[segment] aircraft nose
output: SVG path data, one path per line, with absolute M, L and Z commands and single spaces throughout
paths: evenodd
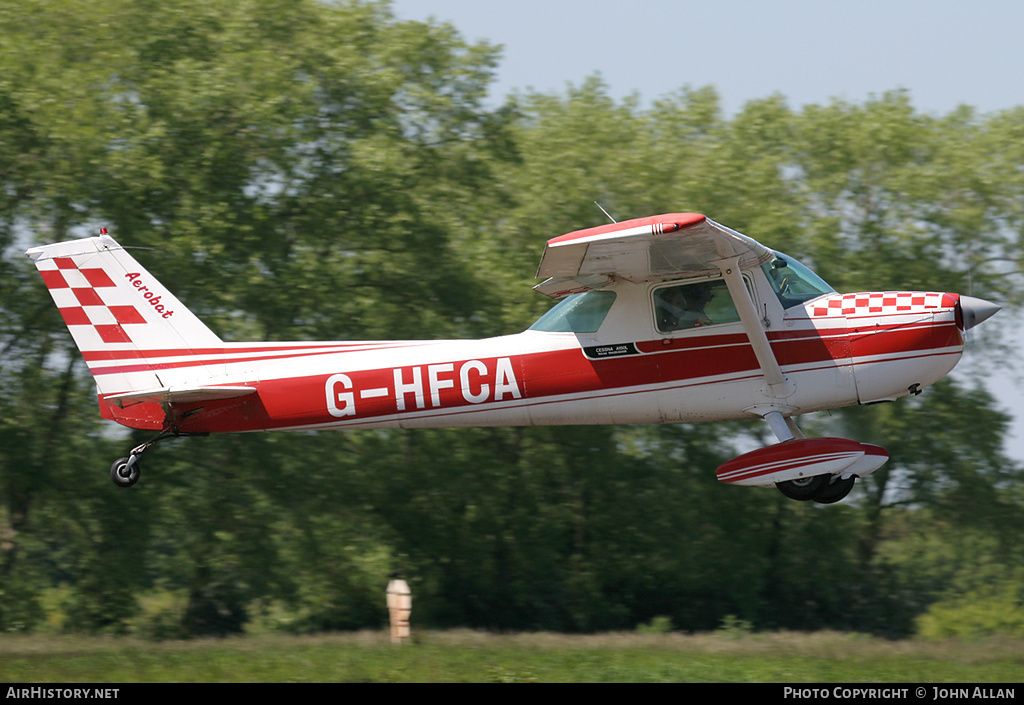
M 961 295 L 959 298 L 959 304 L 962 312 L 963 324 L 963 330 L 968 330 L 988 319 L 1000 310 L 1001 306 L 981 299 L 969 296 Z

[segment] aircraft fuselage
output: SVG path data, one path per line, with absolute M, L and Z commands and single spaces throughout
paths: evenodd
M 668 423 L 756 418 L 764 404 L 782 405 L 793 414 L 897 398 L 933 383 L 954 367 L 962 352 L 963 334 L 956 320 L 957 296 L 937 293 L 830 294 L 786 310 L 769 308 L 767 338 L 793 390 L 784 399 L 770 393 L 750 342 L 737 322 L 659 335 L 647 304 L 650 286 L 625 283 L 601 328 L 593 333 L 527 331 L 518 334 L 480 340 L 331 343 L 225 344 L 223 348 L 148 359 L 165 384 L 206 372 L 209 384 L 253 386 L 258 393 L 238 398 L 175 404 L 178 429 L 184 433 L 227 432 L 279 429 L 384 428 L 533 425 Z M 100 397 L 106 416 L 133 427 L 159 429 L 165 425 L 164 408 L 153 402 L 120 407 Z M 91 363 L 93 374 L 132 374 L 131 360 Z

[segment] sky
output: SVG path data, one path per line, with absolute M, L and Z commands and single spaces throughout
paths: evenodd
M 399 19 L 450 22 L 467 41 L 484 41 L 503 46 L 489 100 L 497 106 L 512 91 L 558 92 L 599 74 L 615 98 L 638 94 L 644 105 L 683 87 L 715 87 L 726 115 L 733 115 L 749 101 L 781 93 L 792 109 L 839 99 L 858 104 L 892 90 L 906 90 L 917 112 L 943 115 L 966 103 L 984 114 L 1024 105 L 1024 1 L 1018 0 L 591 0 L 392 0 L 392 10 Z M 1024 463 L 1024 362 L 998 370 L 988 384 L 1003 408 L 1015 417 L 1006 451 L 1013 458 Z M 970 366 L 973 353 L 968 351 L 959 367 Z M 992 321 L 1007 321 L 1007 312 Z M 1009 328 L 1020 327 L 1011 317 Z
M 393 0 L 392 9 L 400 19 L 448 21 L 469 41 L 484 40 L 504 47 L 491 97 L 497 101 L 513 90 L 561 91 L 599 73 L 617 98 L 636 93 L 647 102 L 686 86 L 715 86 L 727 114 L 733 114 L 750 100 L 781 93 L 793 108 L 840 98 L 856 103 L 894 89 L 908 89 L 916 110 L 944 114 L 964 103 L 986 113 L 1024 104 L 1024 40 L 1024 3 L 1019 0 L 636 0 L 514 0 Z

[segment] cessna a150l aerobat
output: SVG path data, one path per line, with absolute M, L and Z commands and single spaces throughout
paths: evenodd
M 776 486 L 789 498 L 830 503 L 846 497 L 856 480 L 878 469 L 889 457 L 881 447 L 839 438 L 804 438 L 792 418 L 799 414 L 848 405 L 886 401 L 915 393 L 949 373 L 962 355 L 965 332 L 1000 309 L 980 299 L 950 293 L 893 291 L 839 294 L 796 260 L 698 214 L 675 212 L 576 231 L 548 240 L 538 272 L 538 291 L 561 301 L 525 332 L 482 340 L 422 341 L 224 343 L 107 234 L 28 250 L 96 380 L 101 415 L 126 426 L 159 434 L 114 463 L 110 473 L 116 485 L 131 486 L 139 476 L 139 455 L 166 436 L 283 429 L 317 429 L 596 424 L 681 423 L 762 417 L 780 442 L 731 460 L 717 469 L 718 480 L 739 485 Z

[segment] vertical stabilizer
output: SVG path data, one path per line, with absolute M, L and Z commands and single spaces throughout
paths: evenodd
M 153 358 L 169 360 L 212 353 L 222 349 L 222 341 L 132 257 L 109 235 L 31 248 L 25 253 L 35 262 L 49 291 L 95 379 L 100 395 L 143 391 L 167 386 L 175 375 L 173 363 L 156 365 Z

